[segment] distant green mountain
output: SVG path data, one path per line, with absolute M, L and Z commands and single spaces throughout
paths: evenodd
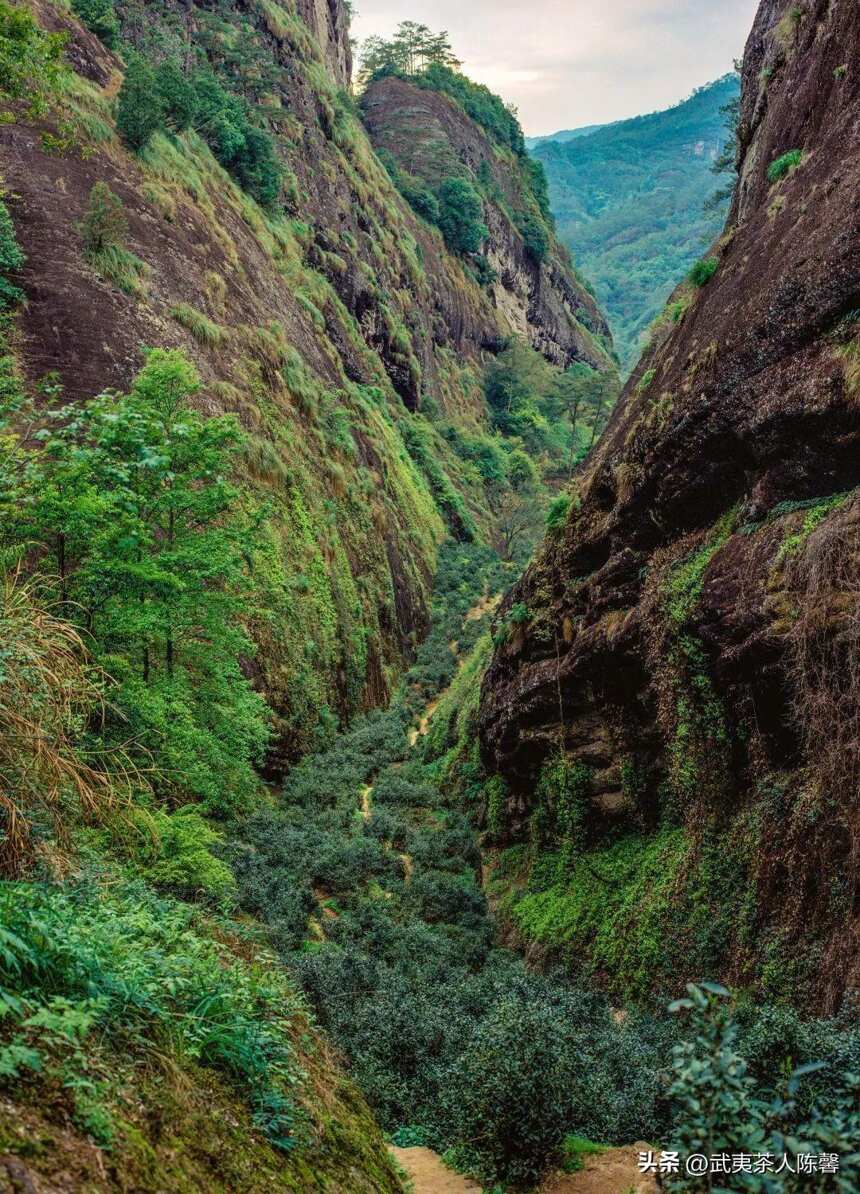
M 547 168 L 552 206 L 561 239 L 570 247 L 579 270 L 590 282 L 609 319 L 624 369 L 631 368 L 639 356 L 642 334 L 662 308 L 670 292 L 719 231 L 725 219 L 725 207 L 706 213 L 703 204 L 721 185 L 710 169 L 727 138 L 723 107 L 739 94 L 738 78 L 733 73 L 695 92 L 689 99 L 668 110 L 604 126 L 580 136 L 575 130 L 537 141 L 530 151 Z
M 587 136 L 601 129 L 614 126 L 610 124 L 594 124 L 573 129 L 559 131 L 553 134 L 525 138 L 526 148 L 531 150 L 546 142 L 551 141 L 565 142 Z

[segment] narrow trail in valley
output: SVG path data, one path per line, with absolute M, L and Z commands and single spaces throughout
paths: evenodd
M 559 1172 L 548 1177 L 540 1187 L 539 1194 L 656 1194 L 658 1187 L 655 1178 L 640 1173 L 638 1167 L 638 1153 L 649 1148 L 643 1142 L 624 1147 L 609 1149 L 604 1152 L 583 1158 L 583 1166 L 579 1171 L 569 1174 Z M 438 1154 L 425 1147 L 398 1148 L 392 1146 L 390 1151 L 412 1181 L 413 1194 L 480 1194 L 482 1188 L 480 1184 L 449 1169 Z
M 362 815 L 365 821 L 369 821 L 372 812 L 371 805 L 371 800 L 373 789 L 373 785 L 367 785 L 362 789 L 361 796 L 361 809 Z
M 409 732 L 409 744 L 414 747 L 421 737 L 426 737 L 429 731 L 432 718 L 441 701 L 442 697 L 441 695 L 427 704 L 417 727 L 413 727 Z
M 584 1157 L 581 1169 L 574 1173 L 555 1172 L 541 1184 L 539 1194 L 655 1194 L 658 1188 L 654 1178 L 640 1173 L 637 1162 L 639 1153 L 648 1147 L 643 1144 L 635 1144 Z M 391 1145 L 390 1150 L 411 1181 L 412 1194 L 481 1194 L 482 1186 L 473 1180 L 451 1170 L 437 1153 L 426 1147 L 398 1148 Z M 444 696 L 443 691 L 426 705 L 417 724 L 410 729 L 408 739 L 413 748 L 429 733 L 432 719 Z M 483 596 L 465 615 L 465 622 L 476 621 L 495 612 L 503 594 Z M 362 813 L 366 821 L 371 816 L 372 785 L 362 790 Z M 407 881 L 411 877 L 412 861 L 408 855 L 402 854 Z M 460 667 L 463 663 L 457 643 L 449 645 Z
M 398 1148 L 392 1146 L 389 1150 L 411 1179 L 413 1194 L 481 1194 L 482 1189 L 481 1185 L 449 1169 L 435 1152 L 424 1147 Z
M 410 746 L 414 747 L 421 737 L 426 737 L 429 732 L 432 719 L 444 696 L 446 689 L 427 704 L 417 726 L 412 727 L 407 735 Z M 486 594 L 468 610 L 464 617 L 464 622 L 468 623 L 477 621 L 486 616 L 494 613 L 501 602 L 503 593 Z M 456 658 L 461 668 L 464 662 L 460 655 L 458 642 L 452 642 L 449 647 Z
M 654 1176 L 641 1174 L 638 1167 L 638 1153 L 649 1148 L 643 1142 L 627 1146 L 609 1149 L 604 1152 L 584 1157 L 582 1169 L 572 1174 L 559 1173 L 548 1177 L 540 1187 L 540 1194 L 656 1194 L 658 1187 Z
M 466 622 L 476 621 L 488 614 L 493 614 L 501 602 L 503 594 L 500 593 L 490 595 L 486 595 L 471 608 L 467 613 L 465 617 Z

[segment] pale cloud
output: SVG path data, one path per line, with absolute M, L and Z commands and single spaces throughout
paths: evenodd
M 605 122 L 665 107 L 687 96 L 693 88 L 723 75 L 742 53 L 759 0 L 357 0 L 352 32 L 360 41 L 373 34 L 389 35 L 401 19 L 422 21 L 436 31 L 446 28 L 467 73 L 518 106 L 526 133 L 539 134 L 582 125 Z

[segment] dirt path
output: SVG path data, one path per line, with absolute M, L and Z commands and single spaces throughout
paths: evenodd
M 465 621 L 469 622 L 478 620 L 487 614 L 495 612 L 502 599 L 502 593 L 485 596 L 470 609 L 465 616 Z
M 540 1194 L 656 1194 L 658 1187 L 653 1176 L 641 1174 L 638 1168 L 638 1153 L 647 1151 L 648 1147 L 644 1142 L 620 1148 L 610 1149 L 602 1153 L 584 1157 L 582 1169 L 572 1174 L 559 1173 L 547 1179 L 540 1187 Z
M 481 1186 L 447 1168 L 438 1155 L 429 1149 L 420 1147 L 408 1148 L 398 1148 L 391 1146 L 390 1151 L 409 1176 L 412 1182 L 413 1194 L 481 1194 Z
M 413 727 L 409 732 L 409 740 L 410 746 L 415 746 L 420 737 L 425 737 L 429 732 L 431 720 L 439 705 L 441 700 L 441 695 L 428 703 L 420 720 L 418 727 Z
M 373 789 L 372 785 L 366 785 L 361 792 L 361 810 L 363 818 L 367 823 L 371 816 L 371 797 Z

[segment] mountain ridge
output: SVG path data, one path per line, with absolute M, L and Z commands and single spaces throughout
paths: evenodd
M 570 139 L 543 139 L 530 150 L 547 171 L 551 202 L 560 237 L 571 251 L 580 273 L 589 281 L 608 315 L 624 367 L 631 370 L 641 350 L 642 338 L 670 293 L 717 232 L 726 213 L 726 200 L 708 214 L 702 209 L 721 184 L 710 170 L 730 135 L 723 109 L 738 96 L 737 78 L 730 74 L 693 92 L 691 96 L 670 108 L 599 127 L 586 136 Z

